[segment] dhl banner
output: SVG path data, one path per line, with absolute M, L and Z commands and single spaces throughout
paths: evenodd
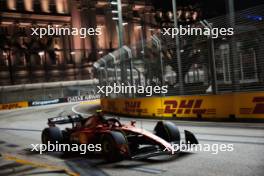
M 109 112 L 118 114 L 122 114 L 134 116 L 146 116 L 169 117 L 186 118 L 184 117 L 193 118 L 226 118 L 230 117 L 243 118 L 260 118 L 264 119 L 264 92 L 255 92 L 253 93 L 230 93 L 218 95 L 208 95 L 186 96 L 153 97 L 135 98 L 127 98 L 109 99 L 105 98 L 101 100 L 102 110 Z
M 0 110 L 6 110 L 19 108 L 28 107 L 28 102 L 24 101 L 25 102 L 19 102 L 4 104 L 0 104 Z

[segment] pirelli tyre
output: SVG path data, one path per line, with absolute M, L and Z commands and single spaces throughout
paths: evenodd
M 102 153 L 106 161 L 113 162 L 120 161 L 124 159 L 128 156 L 129 151 L 127 141 L 125 137 L 121 132 L 117 131 L 111 131 L 110 133 L 104 134 L 102 135 L 101 140 Z
M 52 144 L 61 143 L 63 142 L 63 135 L 61 130 L 57 127 L 48 127 L 50 128 L 46 128 L 42 131 L 41 140 L 42 138 L 42 143 L 44 144 L 48 144 L 48 142 Z
M 155 134 L 168 142 L 171 142 L 178 143 L 179 145 L 181 137 L 180 136 L 180 132 L 176 125 L 175 126 L 172 122 L 164 121 L 158 121 L 154 129 Z

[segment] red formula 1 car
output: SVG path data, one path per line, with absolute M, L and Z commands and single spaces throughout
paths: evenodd
M 125 159 L 140 159 L 147 158 L 164 154 L 172 154 L 176 152 L 173 144 L 180 144 L 181 139 L 179 130 L 172 122 L 164 121 L 158 121 L 153 132 L 148 131 L 141 128 L 135 127 L 135 121 L 133 121 L 129 124 L 121 124 L 118 119 L 112 118 L 107 119 L 100 114 L 97 114 L 84 119 L 81 115 L 76 115 L 64 117 L 57 117 L 48 119 L 48 125 L 50 126 L 42 131 L 42 143 L 46 144 L 50 143 L 75 144 L 101 144 L 101 152 L 107 160 L 115 161 Z M 198 144 L 198 142 L 194 135 L 190 132 L 185 130 L 185 137 L 186 143 Z M 60 130 L 55 124 L 65 124 L 67 123 L 72 123 L 72 128 L 67 128 L 64 130 Z

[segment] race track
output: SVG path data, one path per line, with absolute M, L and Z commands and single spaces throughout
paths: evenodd
M 59 104 L 53 105 L 6 111 L 0 111 L 0 155 L 0 175 L 74 175 L 101 176 L 105 175 L 116 176 L 143 176 L 158 175 L 156 176 L 195 175 L 201 176 L 214 175 L 224 176 L 231 175 L 257 175 L 261 176 L 264 172 L 264 123 L 258 123 L 203 122 L 185 121 L 172 121 L 178 125 L 181 132 L 185 129 L 193 132 L 197 137 L 200 143 L 213 144 L 233 144 L 235 150 L 231 152 L 219 152 L 217 155 L 210 152 L 185 152 L 173 157 L 162 156 L 140 161 L 124 161 L 116 163 L 106 163 L 102 158 L 95 156 L 74 156 L 68 157 L 60 153 L 46 153 L 41 155 L 35 152 L 30 151 L 30 144 L 34 144 L 41 143 L 40 138 L 41 130 L 47 126 L 47 118 L 63 115 L 73 114 L 72 109 L 83 114 L 88 114 L 96 110 L 99 105 L 89 104 L 80 105 L 72 104 Z M 137 126 L 152 130 L 157 120 L 137 119 Z M 132 119 L 121 117 L 121 121 L 125 123 Z

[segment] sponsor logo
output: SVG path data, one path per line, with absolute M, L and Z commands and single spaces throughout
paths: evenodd
M 19 104 L 17 103 L 13 103 L 15 104 L 8 104 L 2 105 L 2 109 L 11 109 L 20 108 Z
M 140 113 L 147 113 L 147 109 L 145 109 L 141 108 L 141 102 L 139 101 L 125 101 L 125 105 L 124 112 L 128 112 L 133 113 L 137 112 Z
M 264 114 L 264 96 L 261 96 L 257 97 L 253 97 L 252 101 L 255 105 L 256 106 L 252 108 L 248 108 L 246 107 L 240 108 L 240 114 Z
M 18 103 L 14 103 L 4 104 L 0 105 L 0 110 L 4 110 L 13 109 L 19 108 L 28 107 L 28 103 L 26 102 L 16 102 Z
M 71 97 L 67 97 L 67 102 L 74 102 L 87 101 L 97 99 L 101 98 L 100 97 L 100 95 L 85 95 L 83 96 L 77 96 Z
M 256 103 L 256 105 L 253 111 L 253 114 L 264 114 L 264 96 L 262 97 L 254 97 L 253 99 L 253 103 Z
M 173 100 L 168 100 L 164 101 L 165 109 L 164 108 L 164 113 L 168 113 L 185 114 L 205 114 L 207 110 L 207 109 L 200 108 L 203 102 L 203 100 L 201 99 L 192 99 L 188 100 L 179 100 L 181 101 Z
M 32 102 L 32 106 L 38 106 L 43 105 L 54 104 L 59 103 L 59 99 L 53 99 L 55 100 L 41 101 L 34 101 Z

